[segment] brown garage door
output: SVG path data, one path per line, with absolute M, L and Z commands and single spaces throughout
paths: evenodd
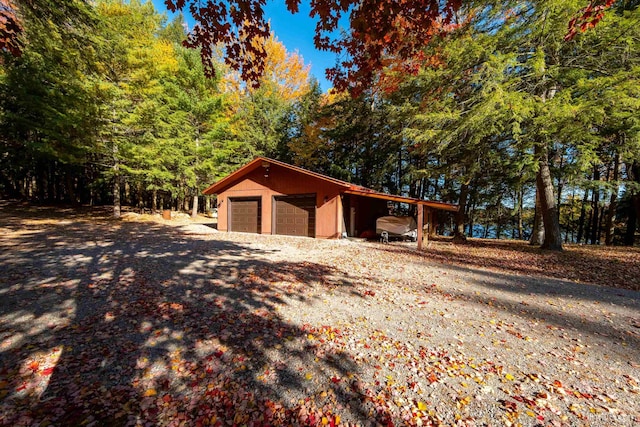
M 230 231 L 256 233 L 260 233 L 261 229 L 261 202 L 260 198 L 233 198 L 229 200 L 229 219 Z
M 281 235 L 289 235 L 315 237 L 315 213 L 316 195 L 308 195 L 282 196 L 275 197 L 275 225 L 276 223 L 275 233 Z

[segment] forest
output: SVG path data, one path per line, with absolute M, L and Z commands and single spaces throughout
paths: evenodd
M 215 201 L 201 195 L 203 189 L 260 154 L 380 191 L 459 204 L 459 214 L 440 219 L 440 233 L 466 237 L 525 239 L 541 245 L 545 231 L 564 243 L 635 245 L 640 238 L 640 1 L 616 1 L 596 26 L 567 37 L 568 25 L 585 0 L 509 1 L 464 1 L 450 19 L 432 28 L 429 41 L 409 60 L 386 53 L 383 69 L 373 75 L 370 84 L 355 91 L 333 89 L 323 93 L 299 54 L 289 50 L 272 34 L 263 36 L 266 55 L 264 71 L 257 85 L 245 83 L 242 73 L 225 61 L 225 50 L 214 45 L 211 63 L 203 63 L 199 49 L 185 47 L 185 18 L 167 19 L 148 2 L 113 0 L 50 2 L 67 8 L 21 8 L 24 30 L 21 55 L 14 55 L 6 45 L 0 54 L 0 197 L 43 203 L 113 205 L 116 217 L 124 204 L 141 210 L 177 209 L 194 213 L 211 210 Z M 541 214 L 546 209 L 556 221 L 558 229 Z

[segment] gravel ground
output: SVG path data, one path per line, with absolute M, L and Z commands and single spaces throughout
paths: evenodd
M 106 220 L 100 212 L 22 207 L 0 203 L 0 425 L 418 425 L 631 426 L 640 424 L 639 374 L 640 352 L 640 292 L 433 262 L 406 244 L 381 244 L 347 240 L 333 241 L 216 232 L 210 225 L 178 221 Z

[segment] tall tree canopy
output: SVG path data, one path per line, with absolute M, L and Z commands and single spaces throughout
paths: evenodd
M 640 34 L 638 1 L 536 0 L 467 0 L 459 3 L 394 1 L 313 2 L 313 12 L 319 23 L 317 44 L 343 55 L 332 76 L 345 90 L 321 94 L 300 56 L 287 50 L 267 29 L 257 38 L 245 25 L 251 17 L 261 16 L 263 0 L 202 2 L 202 8 L 217 7 L 227 15 L 212 16 L 203 9 L 198 20 L 230 23 L 224 45 L 237 47 L 226 52 L 217 45 L 207 65 L 218 77 L 206 79 L 206 49 L 189 49 L 182 44 L 198 45 L 196 37 L 186 35 L 181 17 L 167 24 L 150 3 L 137 0 L 1 0 L 0 13 L 17 18 L 0 20 L 0 29 L 19 28 L 16 49 L 5 43 L 0 49 L 0 187 L 1 196 L 53 202 L 126 204 L 154 210 L 168 207 L 196 211 L 212 207 L 210 198 L 198 196 L 204 187 L 260 153 L 380 190 L 415 197 L 458 203 L 462 207 L 457 216 L 439 218 L 439 231 L 471 236 L 527 238 L 541 236 L 537 243 L 559 249 L 564 242 L 635 244 L 640 217 Z M 264 73 L 253 75 L 260 87 L 247 84 L 243 69 L 260 70 Z M 424 13 L 407 15 L 412 7 L 439 12 L 431 22 Z M 243 42 L 266 56 L 240 54 Z M 200 13 L 195 1 L 183 1 L 181 7 Z M 423 20 L 425 33 L 412 32 Z M 288 1 L 294 11 L 301 1 Z M 385 22 L 396 26 L 385 33 Z M 349 20 L 348 31 L 337 32 Z

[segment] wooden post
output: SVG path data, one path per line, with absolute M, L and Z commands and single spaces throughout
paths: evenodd
M 422 250 L 423 246 L 423 228 L 424 206 L 418 202 L 417 207 L 417 248 L 418 250 Z
M 424 224 L 423 227 L 423 246 L 426 242 L 428 244 L 431 231 L 432 223 L 431 225 L 432 219 L 432 209 L 430 208 L 425 208 L 424 220 L 423 221 L 426 226 L 427 224 L 427 231 L 428 232 L 424 233 Z

